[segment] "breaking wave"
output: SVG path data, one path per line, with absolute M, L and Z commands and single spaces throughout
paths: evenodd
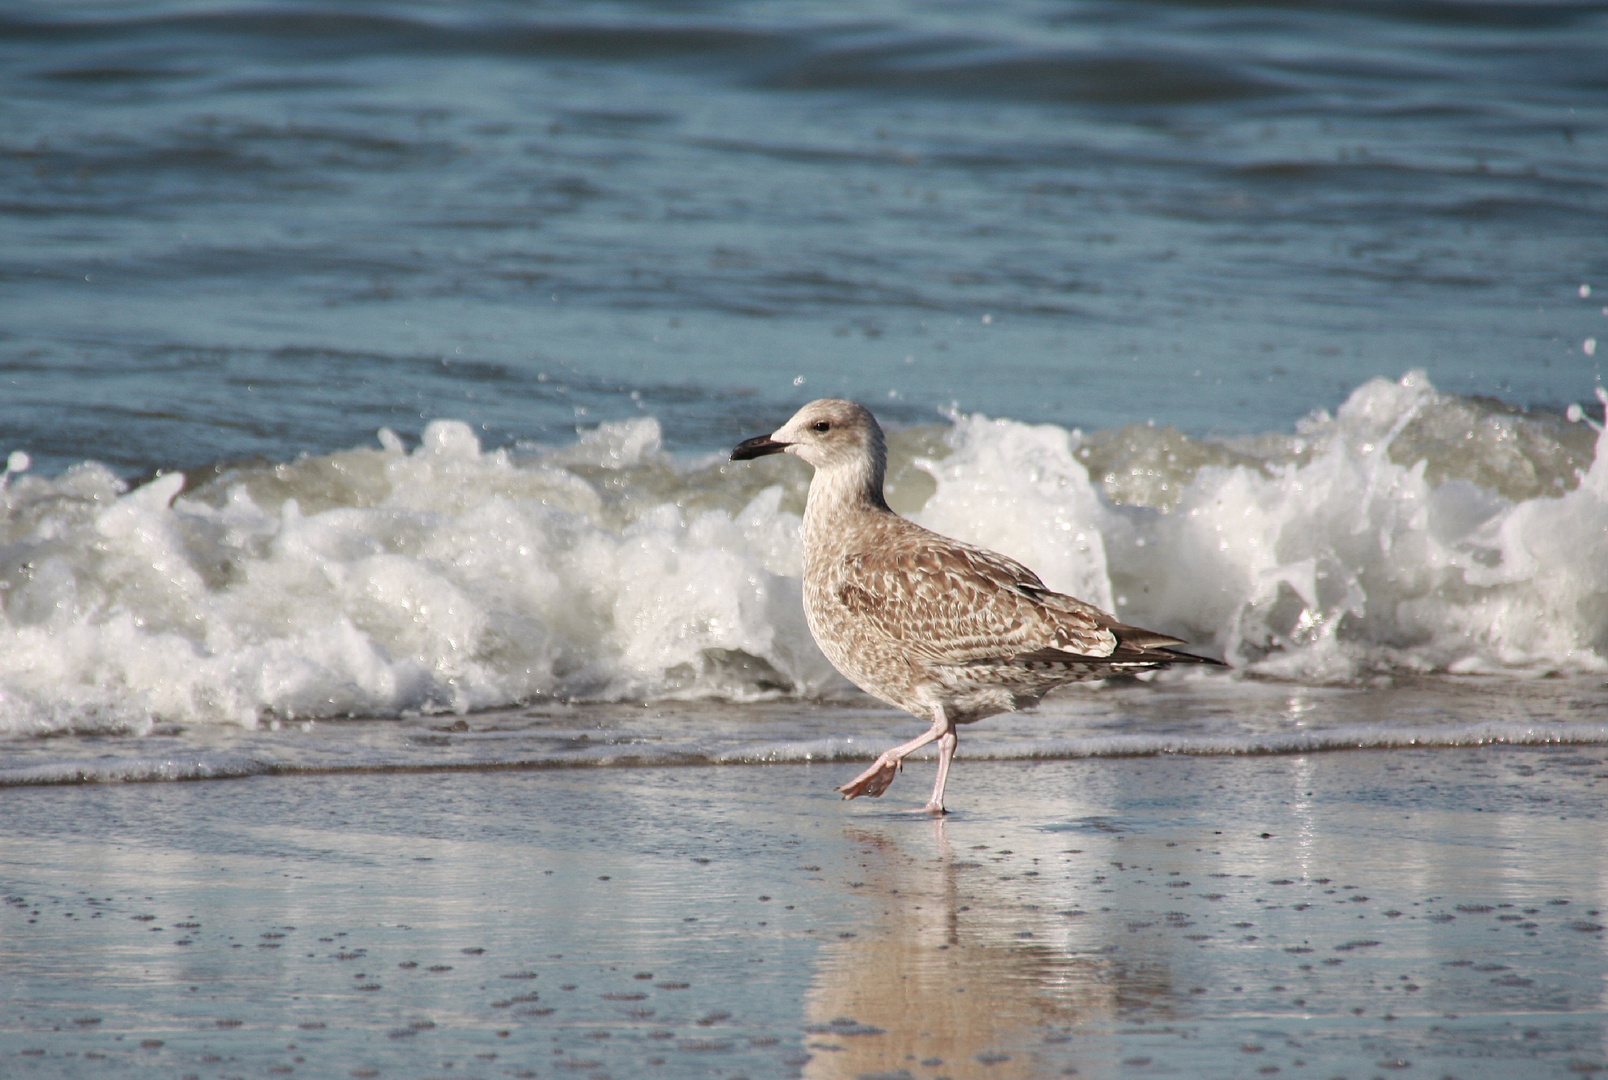
M 808 474 L 792 459 L 740 464 L 670 457 L 651 418 L 602 425 L 568 446 L 484 449 L 467 424 L 437 420 L 413 449 L 385 430 L 376 446 L 278 464 L 221 465 L 191 477 L 170 472 L 130 490 L 107 467 L 88 461 L 52 479 L 30 475 L 20 451 L 0 479 L 0 732 L 19 735 L 74 731 L 147 731 L 155 721 L 252 725 L 287 719 L 470 711 L 547 698 L 605 701 L 684 697 L 762 698 L 831 695 L 848 689 L 813 645 L 800 610 L 798 524 Z M 1398 671 L 1527 676 L 1608 672 L 1608 461 L 1601 428 L 1573 407 L 1567 417 L 1440 393 L 1418 374 L 1363 384 L 1333 416 L 1318 411 L 1288 433 L 1215 441 L 1142 425 L 1095 433 L 960 414 L 943 426 L 893 431 L 889 502 L 932 528 L 1021 558 L 1050 584 L 1223 655 L 1242 673 L 1307 682 L 1348 682 Z

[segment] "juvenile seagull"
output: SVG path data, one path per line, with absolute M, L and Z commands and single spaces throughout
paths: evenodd
M 1125 625 L 1090 604 L 1049 590 L 1033 572 L 1008 557 L 938 535 L 892 512 L 883 497 L 886 451 L 883 433 L 870 411 L 853 402 L 823 398 L 807 404 L 776 432 L 744 441 L 730 453 L 735 461 L 788 452 L 815 468 L 803 520 L 803 602 L 808 624 L 820 649 L 843 675 L 873 696 L 932 723 L 923 735 L 882 753 L 870 767 L 838 790 L 847 798 L 883 795 L 909 754 L 935 740 L 939 748 L 937 779 L 925 812 L 940 816 L 949 768 L 958 743 L 957 727 L 998 713 L 1033 707 L 1050 689 L 1080 680 L 1180 663 L 1221 663 L 1175 650 L 1182 639 Z

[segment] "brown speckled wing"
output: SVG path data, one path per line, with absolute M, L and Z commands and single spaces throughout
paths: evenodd
M 984 660 L 1006 661 L 1045 650 L 1085 657 L 1105 657 L 1117 646 L 1116 636 L 1107 627 L 1110 617 L 1073 598 L 1050 592 L 1033 572 L 1010 558 L 943 538 L 912 525 L 903 535 L 879 537 L 883 542 L 873 549 L 850 552 L 833 568 L 831 594 L 850 611 L 859 631 L 900 646 L 911 658 L 937 665 L 972 665 Z

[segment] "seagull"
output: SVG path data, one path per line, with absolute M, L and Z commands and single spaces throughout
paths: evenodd
M 936 741 L 939 752 L 937 780 L 924 812 L 943 816 L 945 785 L 958 742 L 957 727 L 996 714 L 1034 707 L 1049 690 L 1078 681 L 1180 663 L 1222 665 L 1219 661 L 1177 650 L 1185 640 L 1123 624 L 1094 605 L 1048 589 L 1034 572 L 1007 556 L 939 535 L 891 511 L 884 498 L 886 447 L 883 432 L 870 411 L 853 401 L 822 399 L 807 404 L 774 433 L 745 440 L 730 453 L 734 462 L 787 452 L 814 467 L 803 522 L 803 604 L 809 627 L 821 651 L 845 677 L 871 695 L 932 724 L 922 735 L 882 753 L 867 770 L 837 789 L 847 799 L 882 796 L 912 752 Z

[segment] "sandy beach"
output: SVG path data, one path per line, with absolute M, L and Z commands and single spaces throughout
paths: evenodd
M 1 948 L 10 1004 L 0 1022 L 0 1070 L 7 1076 L 694 1077 L 1444 1077 L 1577 1076 L 1608 1068 L 1603 1001 L 1607 860 L 1601 842 L 1601 748 L 1501 746 L 1284 755 L 960 762 L 961 811 L 938 823 L 832 794 L 845 765 L 517 770 L 252 777 L 213 782 L 22 787 L 6 791 L 7 836 L 0 848 Z M 900 785 L 921 787 L 931 766 L 913 763 Z

